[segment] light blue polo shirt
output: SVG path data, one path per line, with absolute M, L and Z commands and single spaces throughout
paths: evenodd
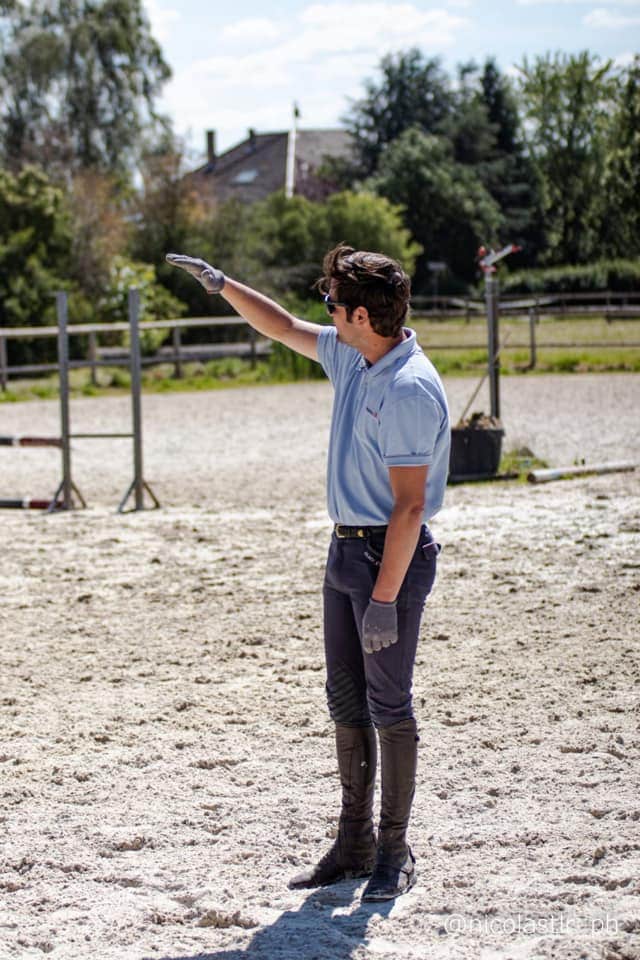
M 440 376 L 417 343 L 415 332 L 405 328 L 405 339 L 371 367 L 358 350 L 339 342 L 335 326 L 326 326 L 318 337 L 318 354 L 321 365 L 335 388 L 330 437 L 327 477 L 328 512 L 333 522 L 349 525 L 383 525 L 389 522 L 394 502 L 388 468 L 394 466 L 428 465 L 424 519 L 425 524 L 437 513 L 443 502 L 449 467 L 450 427 L 447 401 Z

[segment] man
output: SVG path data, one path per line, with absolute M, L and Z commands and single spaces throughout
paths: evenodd
M 418 735 L 412 708 L 411 685 L 421 614 L 434 580 L 438 549 L 426 524 L 442 505 L 448 470 L 450 429 L 446 397 L 438 374 L 416 342 L 415 333 L 403 326 L 409 310 L 410 281 L 399 265 L 388 257 L 340 245 L 326 255 L 320 288 L 335 326 L 324 326 L 297 319 L 271 300 L 200 260 L 169 253 L 167 261 L 192 273 L 210 293 L 220 293 L 256 330 L 321 363 L 335 389 L 328 462 L 328 508 L 334 527 L 324 579 L 324 623 L 328 708 L 335 727 L 337 756 L 342 790 L 342 805 L 337 840 L 317 864 L 292 879 L 290 887 L 311 887 L 333 883 L 348 877 L 369 877 L 363 896 L 364 901 L 389 900 L 409 889 L 415 881 L 415 859 L 405 839 L 415 787 Z M 381 808 L 377 842 L 373 827 L 373 799 L 376 769 L 376 729 L 380 745 L 382 784 Z

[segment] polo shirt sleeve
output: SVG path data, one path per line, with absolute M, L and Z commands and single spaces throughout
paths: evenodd
M 419 393 L 400 398 L 388 404 L 384 404 L 380 412 L 379 446 L 383 461 L 386 466 L 411 466 L 430 465 L 433 459 L 435 444 L 442 425 L 443 413 L 435 399 L 428 394 Z
M 324 326 L 318 335 L 317 349 L 319 361 L 325 373 L 332 383 L 335 383 L 338 363 L 338 348 L 339 342 L 337 338 L 337 329 L 333 326 Z

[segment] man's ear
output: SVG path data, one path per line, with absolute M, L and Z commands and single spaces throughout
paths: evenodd
M 361 305 L 352 310 L 351 317 L 351 321 L 354 325 L 362 327 L 363 326 L 370 325 L 370 320 L 367 308 Z

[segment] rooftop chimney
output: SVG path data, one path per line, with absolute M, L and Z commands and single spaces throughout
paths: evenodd
M 207 161 L 210 168 L 213 169 L 216 162 L 216 135 L 215 130 L 208 130 L 206 133 Z
M 255 129 L 249 127 L 248 131 L 249 145 L 250 152 L 255 152 L 257 145 L 257 137 Z

